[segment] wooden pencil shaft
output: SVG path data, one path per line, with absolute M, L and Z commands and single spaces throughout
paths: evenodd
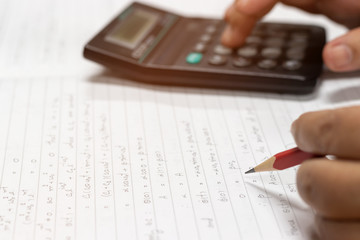
M 277 157 L 273 156 L 255 167 L 254 168 L 255 172 L 269 171 L 278 170 L 273 167 L 273 166 L 276 159 L 276 158 Z
M 253 168 L 254 172 L 270 171 L 287 169 L 288 168 L 300 164 L 304 161 L 311 158 L 317 157 L 319 156 L 311 153 L 309 153 L 305 152 L 297 148 L 293 148 L 276 154 L 270 158 Z M 246 172 L 250 174 L 250 171 Z

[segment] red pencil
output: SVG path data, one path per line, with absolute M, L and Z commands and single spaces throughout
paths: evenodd
M 301 150 L 296 147 L 276 154 L 255 167 L 246 172 L 245 173 L 245 174 L 257 172 L 281 170 L 289 168 L 297 165 L 308 159 L 320 156 L 315 154 L 305 152 Z

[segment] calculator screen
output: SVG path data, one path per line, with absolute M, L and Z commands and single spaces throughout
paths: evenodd
M 110 42 L 132 49 L 136 47 L 141 40 L 151 31 L 155 24 L 158 18 L 158 15 L 154 13 L 139 9 L 134 9 L 131 13 L 116 26 L 105 39 Z

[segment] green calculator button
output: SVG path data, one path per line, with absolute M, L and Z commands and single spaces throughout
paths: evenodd
M 202 58 L 203 55 L 200 53 L 191 53 L 187 56 L 186 61 L 187 63 L 192 64 L 196 64 L 200 62 Z

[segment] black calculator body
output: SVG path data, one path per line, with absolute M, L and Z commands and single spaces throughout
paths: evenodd
M 200 87 L 268 91 L 284 93 L 308 93 L 312 91 L 322 70 L 322 50 L 325 43 L 325 32 L 323 28 L 316 26 L 259 22 L 243 46 L 237 49 L 232 49 L 221 46 L 220 37 L 226 23 L 217 19 L 193 18 L 185 17 L 142 4 L 134 2 L 112 21 L 85 46 L 84 53 L 85 57 L 115 70 L 129 79 L 148 83 Z

